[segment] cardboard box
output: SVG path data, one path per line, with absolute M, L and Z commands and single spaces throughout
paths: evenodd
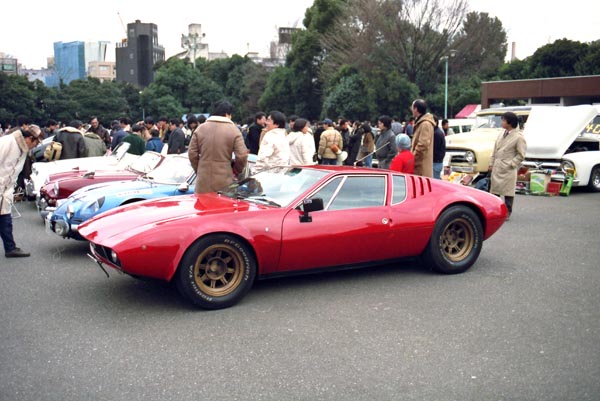
M 542 193 L 546 192 L 547 186 L 550 181 L 550 175 L 541 173 L 532 173 L 530 177 L 530 193 Z
M 557 182 L 549 182 L 547 185 L 547 193 L 550 194 L 558 195 L 560 191 L 562 184 L 563 183 Z

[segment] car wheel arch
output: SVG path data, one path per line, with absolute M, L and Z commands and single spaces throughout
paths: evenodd
M 120 206 L 126 205 L 142 201 L 147 200 L 143 198 L 130 198 L 132 199 L 128 199 L 120 203 Z
M 442 209 L 440 211 L 435 220 L 436 220 L 447 210 L 453 207 L 459 206 L 463 206 L 468 208 L 472 210 L 477 216 L 482 227 L 484 234 L 486 230 L 486 221 L 483 214 L 482 210 L 474 204 L 472 203 L 461 201 L 463 202 L 455 202 L 447 205 Z

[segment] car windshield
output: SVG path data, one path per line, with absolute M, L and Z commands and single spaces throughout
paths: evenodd
M 154 169 L 158 165 L 162 158 L 160 154 L 153 152 L 145 152 L 138 158 L 132 162 L 128 169 L 130 169 L 141 174 L 146 173 Z
M 121 160 L 127 152 L 130 146 L 130 143 L 126 142 L 122 142 L 117 145 L 117 146 L 110 154 L 111 157 L 115 157 L 117 160 Z
M 147 174 L 147 178 L 157 183 L 166 184 L 181 184 L 187 181 L 192 176 L 194 172 L 188 157 L 176 157 L 168 157 L 156 168 Z
M 329 173 L 325 171 L 295 167 L 278 167 L 261 172 L 251 177 L 231 185 L 218 193 L 226 196 L 279 207 L 284 207 L 288 205 L 301 194 L 313 186 Z
M 502 114 L 493 115 L 495 114 L 488 114 L 486 115 L 478 115 L 476 118 L 475 127 L 480 128 L 502 128 L 501 120 Z

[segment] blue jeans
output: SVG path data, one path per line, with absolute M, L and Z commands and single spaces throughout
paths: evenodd
M 8 214 L 4 214 L 0 215 L 0 236 L 2 239 L 5 251 L 7 253 L 15 249 L 16 247 L 13 236 L 12 231 L 13 233 L 12 217 L 10 213 Z
M 441 179 L 441 173 L 443 169 L 443 162 L 437 163 L 434 162 L 433 165 L 433 178 L 440 179 Z
M 363 166 L 371 168 L 372 166 L 373 155 L 372 154 L 363 159 L 362 164 L 363 162 Z

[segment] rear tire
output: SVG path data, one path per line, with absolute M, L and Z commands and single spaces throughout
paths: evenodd
M 445 274 L 457 274 L 466 271 L 475 263 L 482 249 L 483 237 L 482 225 L 476 213 L 466 206 L 453 206 L 442 213 L 437 221 L 428 244 L 422 255 L 423 262 L 437 272 Z
M 246 244 L 233 236 L 222 234 L 216 234 L 201 239 L 191 246 L 186 252 L 180 263 L 176 276 L 176 285 L 181 294 L 197 306 L 206 309 L 222 309 L 238 303 L 250 289 L 254 281 L 257 271 L 256 262 L 252 252 Z

